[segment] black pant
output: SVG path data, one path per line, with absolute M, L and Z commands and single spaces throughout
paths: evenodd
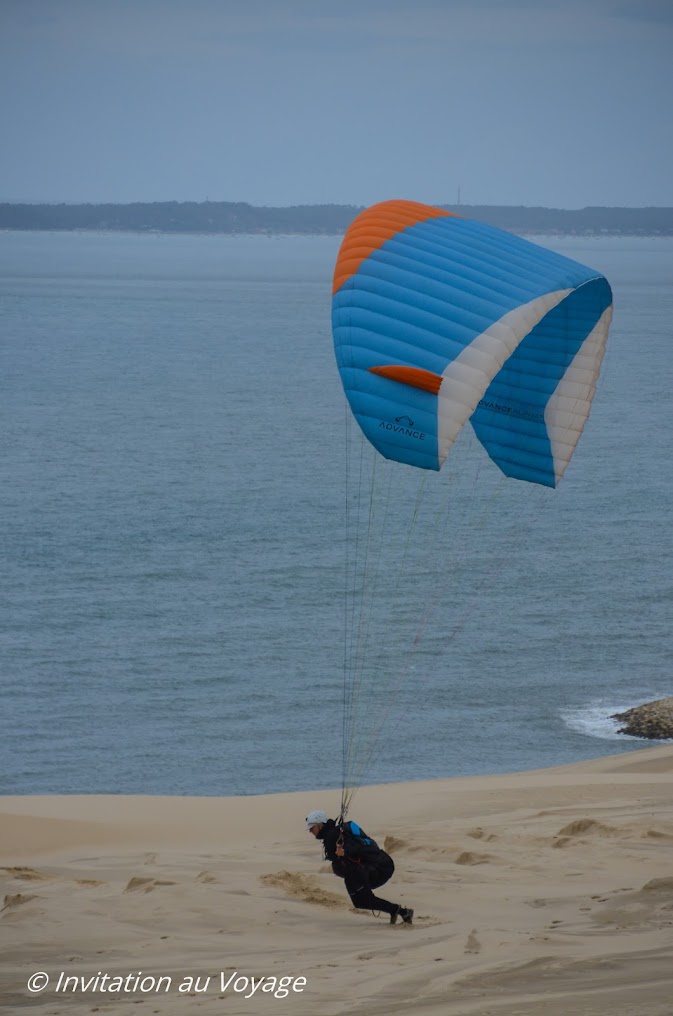
M 387 854 L 383 854 L 375 863 L 371 864 L 347 861 L 344 866 L 344 879 L 346 887 L 354 907 L 393 914 L 397 909 L 397 905 L 374 895 L 372 890 L 379 887 L 388 881 L 394 872 L 394 862 Z

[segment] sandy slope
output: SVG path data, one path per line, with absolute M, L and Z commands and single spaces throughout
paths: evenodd
M 329 872 L 302 821 L 309 807 L 335 808 L 337 794 L 299 794 L 229 799 L 74 796 L 0 798 L 0 860 L 5 908 L 0 911 L 0 1012 L 55 1014 L 250 1014 L 437 1014 L 443 1016 L 672 1016 L 673 1005 L 673 745 L 545 771 L 366 788 L 357 794 L 351 814 L 392 852 L 398 871 L 382 894 L 415 907 L 417 918 L 412 929 L 351 911 L 341 883 Z M 136 977 L 172 978 L 168 992 L 71 991 L 55 991 L 59 975 Z M 306 977 L 286 998 L 274 997 L 272 979 Z M 42 993 L 29 994 L 25 983 L 36 970 L 48 973 L 52 982 Z M 236 978 L 266 978 L 251 997 L 243 979 L 220 985 L 236 971 Z M 188 993 L 188 975 L 204 986 L 210 974 L 207 991 Z

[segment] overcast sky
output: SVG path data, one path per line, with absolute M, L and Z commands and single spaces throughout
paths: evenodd
M 438 203 L 462 203 L 544 205 L 571 209 L 588 205 L 673 205 L 673 0 L 240 0 L 0 0 L 0 200 L 92 201 L 213 200 L 245 201 L 258 205 L 329 203 L 367 204 L 395 197 Z

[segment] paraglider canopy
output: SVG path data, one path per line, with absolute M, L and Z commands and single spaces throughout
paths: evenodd
M 334 273 L 333 330 L 337 362 L 350 407 L 368 440 L 387 458 L 426 469 L 439 469 L 464 425 L 469 419 L 482 445 L 505 475 L 553 487 L 562 479 L 588 417 L 611 320 L 612 294 L 602 274 L 513 234 L 430 206 L 408 201 L 387 201 L 365 210 L 352 223 L 341 246 Z

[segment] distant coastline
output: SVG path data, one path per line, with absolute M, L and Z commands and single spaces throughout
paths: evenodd
M 200 202 L 163 202 L 120 204 L 66 204 L 0 203 L 0 229 L 41 231 L 76 230 L 232 234 L 269 234 L 342 235 L 363 206 L 329 204 L 280 207 L 253 206 L 244 202 Z M 673 235 L 673 207 L 591 207 L 575 210 L 522 206 L 440 205 L 449 211 L 520 234 L 666 236 Z

